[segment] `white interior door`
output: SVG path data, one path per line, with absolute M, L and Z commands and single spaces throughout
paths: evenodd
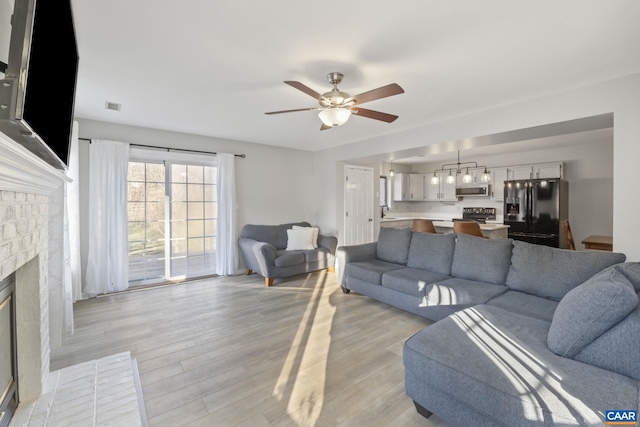
M 373 242 L 374 236 L 373 206 L 374 202 L 374 190 L 373 169 L 369 168 L 349 166 L 345 166 L 345 232 L 344 245 L 354 245 Z

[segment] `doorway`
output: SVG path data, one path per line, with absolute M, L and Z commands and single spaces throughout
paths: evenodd
M 373 217 L 374 193 L 374 173 L 373 168 L 354 166 L 345 166 L 345 186 L 344 190 L 345 198 L 344 209 L 345 207 L 344 218 L 345 229 L 344 238 L 344 245 L 355 245 L 374 242 L 374 222 Z

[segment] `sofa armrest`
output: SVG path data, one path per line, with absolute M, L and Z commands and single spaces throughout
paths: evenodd
M 256 240 L 248 238 L 239 238 L 239 246 L 245 260 L 245 264 L 247 268 L 256 272 L 264 277 L 268 277 L 268 273 L 269 267 L 275 267 L 276 249 L 272 244 L 264 242 L 260 242 Z
M 337 238 L 334 236 L 326 236 L 320 235 L 319 234 L 317 242 L 319 248 L 320 247 L 328 249 L 331 254 L 334 255 L 336 254 L 337 242 Z
M 346 265 L 350 262 L 355 262 L 376 259 L 376 254 L 377 242 L 373 242 L 364 244 L 349 246 L 339 246 L 336 253 L 338 266 L 337 267 L 338 281 L 341 287 L 346 287 Z

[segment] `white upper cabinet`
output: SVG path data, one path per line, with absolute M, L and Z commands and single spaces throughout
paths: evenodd
M 504 198 L 504 181 L 508 181 L 508 168 L 497 168 L 495 169 L 491 169 L 491 199 L 495 201 L 502 201 Z
M 448 171 L 443 172 L 436 172 L 436 176 L 438 177 L 438 183 L 432 185 L 431 181 L 433 173 L 425 175 L 426 199 L 428 201 L 457 201 L 456 191 L 455 193 L 456 185 L 454 184 L 447 184 L 446 179 L 448 175 Z
M 562 163 L 550 163 L 548 164 L 544 164 L 534 165 L 533 177 L 539 179 L 562 178 Z
M 513 166 L 508 168 L 508 180 L 524 180 L 532 178 L 532 173 L 533 169 L 531 165 L 527 166 Z
M 415 174 L 397 173 L 393 178 L 393 186 L 394 190 L 393 199 L 395 201 L 422 201 L 426 200 L 426 196 L 424 186 L 425 178 L 425 174 Z
M 425 174 L 410 174 L 410 192 L 409 196 L 411 201 L 424 201 L 425 199 L 424 188 L 424 184 Z

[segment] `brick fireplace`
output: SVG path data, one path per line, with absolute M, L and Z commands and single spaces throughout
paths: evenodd
M 41 395 L 49 373 L 50 347 L 49 329 L 48 250 L 49 195 L 67 179 L 63 173 L 53 168 L 4 135 L 0 132 L 0 281 L 15 273 L 15 288 L 18 384 L 19 402 L 31 401 Z

